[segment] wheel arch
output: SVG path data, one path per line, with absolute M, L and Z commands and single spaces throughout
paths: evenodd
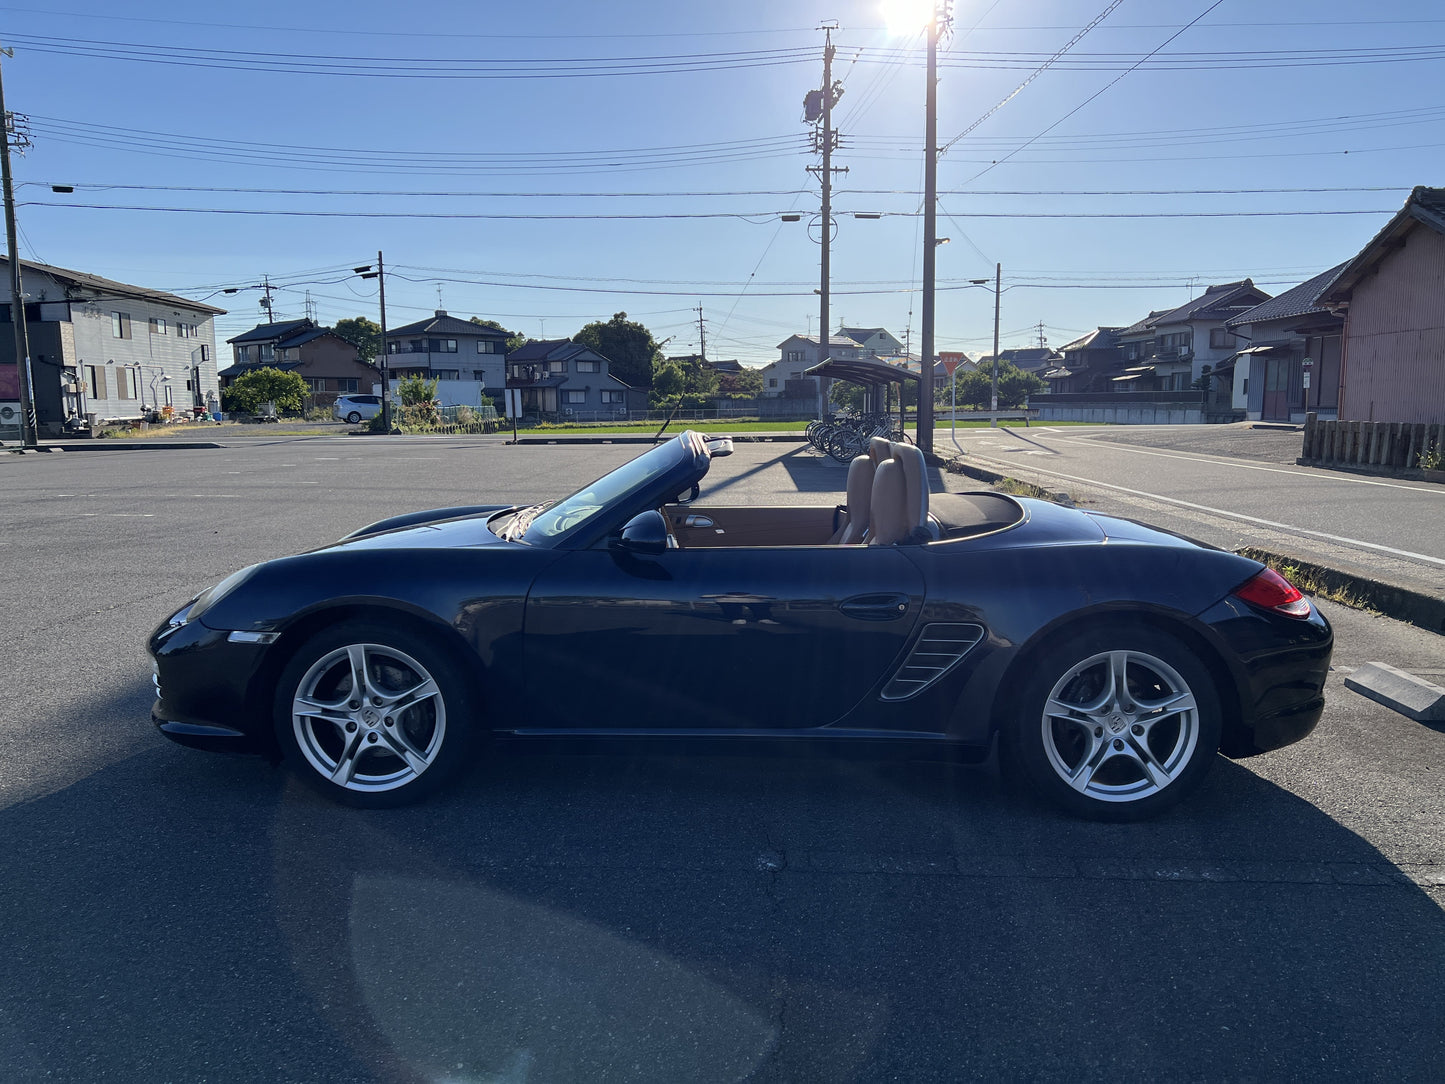
M 1227 749 L 1242 738 L 1248 739 L 1243 696 L 1244 675 L 1231 666 L 1219 646 L 1201 625 L 1185 614 L 1165 609 L 1132 604 L 1128 607 L 1103 607 L 1070 614 L 1041 629 L 1022 646 L 1007 666 L 1000 681 L 990 721 L 990 737 L 999 734 L 1018 713 L 1027 683 L 1025 679 L 1045 652 L 1069 636 L 1107 626 L 1150 629 L 1171 635 L 1192 651 L 1213 680 L 1222 712 L 1221 749 Z
M 482 675 L 486 664 L 468 646 L 458 631 L 431 614 L 409 607 L 377 601 L 351 601 L 336 605 L 317 608 L 303 614 L 288 623 L 269 652 L 253 683 L 251 708 L 269 718 L 274 700 L 276 683 L 287 665 L 303 645 L 319 632 L 333 625 L 348 622 L 379 622 L 394 628 L 402 628 L 426 640 L 443 652 L 467 684 L 467 692 L 478 704 L 482 696 Z

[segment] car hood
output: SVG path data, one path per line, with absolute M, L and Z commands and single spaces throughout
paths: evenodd
M 506 545 L 486 524 L 497 509 L 488 512 L 438 520 L 411 525 L 378 530 L 367 528 L 366 532 L 351 536 L 312 552 L 345 551 L 358 551 L 372 549 L 425 549 Z

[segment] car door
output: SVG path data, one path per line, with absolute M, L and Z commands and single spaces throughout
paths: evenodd
M 673 549 L 653 557 L 599 548 L 571 552 L 542 571 L 528 595 L 524 641 L 525 678 L 530 704 L 566 728 L 766 729 L 820 727 L 844 715 L 890 672 L 922 610 L 923 580 L 916 567 L 893 547 L 815 547 Z

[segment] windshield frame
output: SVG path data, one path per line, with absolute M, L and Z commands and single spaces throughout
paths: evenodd
M 547 548 L 586 548 L 619 531 L 625 523 L 639 513 L 672 501 L 681 492 L 702 481 L 711 459 L 704 436 L 688 429 L 672 440 L 653 447 L 565 497 L 544 507 L 516 541 Z

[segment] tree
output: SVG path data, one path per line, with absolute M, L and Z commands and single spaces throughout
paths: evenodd
M 606 323 L 596 322 L 586 325 L 571 337 L 574 342 L 589 347 L 609 360 L 609 373 L 631 387 L 646 388 L 651 386 L 654 371 L 661 360 L 661 353 L 649 330 L 640 323 L 627 320 L 626 312 L 618 312 Z
M 746 399 L 759 397 L 763 390 L 763 377 L 758 369 L 744 368 L 738 372 L 718 372 L 718 393 L 720 397 L 728 399 Z
M 381 329 L 378 324 L 364 317 L 339 319 L 334 326 L 335 334 L 356 346 L 358 351 L 358 360 L 369 364 L 373 362 L 379 352 Z
M 429 379 L 416 375 L 410 375 L 398 381 L 397 391 L 404 405 L 413 405 L 432 402 L 435 398 L 438 385 L 438 379 Z
M 1046 390 L 1047 383 L 1036 376 L 1023 371 L 1010 361 L 1000 360 L 998 364 L 998 400 L 1000 409 L 1017 409 L 1023 407 L 1029 396 Z M 958 405 L 978 409 L 989 409 L 992 399 L 993 363 L 982 363 L 979 369 L 965 373 L 956 369 Z M 947 401 L 946 390 L 941 396 L 941 401 Z
M 677 360 L 663 360 L 657 364 L 652 373 L 651 402 L 658 407 L 665 408 L 681 403 L 694 406 L 717 396 L 719 380 L 718 374 L 698 358 Z
M 263 367 L 239 375 L 224 392 L 226 410 L 255 413 L 264 402 L 273 402 L 278 412 L 299 413 L 303 408 L 308 389 L 305 380 L 294 372 L 283 371 L 272 367 Z
M 482 327 L 502 332 L 508 336 L 505 343 L 505 350 L 509 353 L 519 348 L 528 341 L 527 336 L 521 333 L 510 331 L 497 322 L 493 320 L 472 316 L 470 322 Z

